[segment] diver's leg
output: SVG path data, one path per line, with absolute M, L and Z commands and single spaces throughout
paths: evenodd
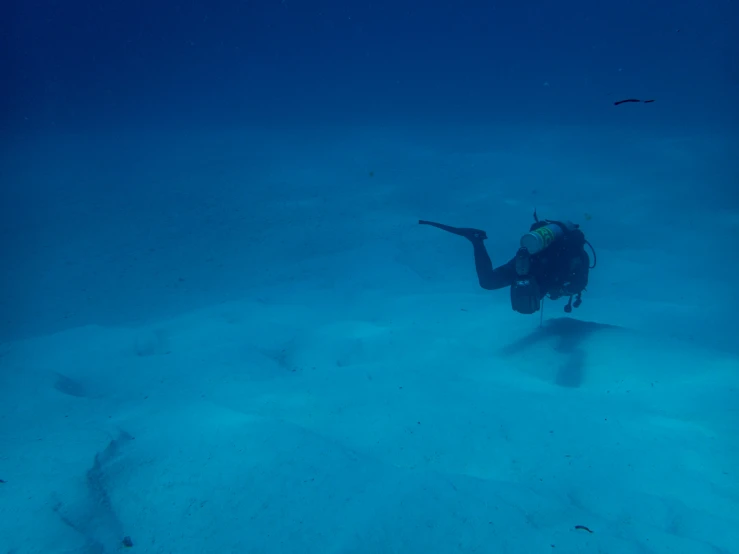
M 473 246 L 475 265 L 479 283 L 481 287 L 489 290 L 500 288 L 490 257 L 485 248 L 484 241 L 487 237 L 485 231 L 471 228 L 457 228 L 434 222 L 419 220 L 419 224 L 429 225 L 466 238 L 471 242 Z
M 482 240 L 488 239 L 485 231 L 471 228 L 459 228 L 446 225 L 439 223 L 423 220 L 419 220 L 419 224 L 428 225 L 432 226 L 457 235 L 462 236 L 472 241 L 474 239 L 478 238 Z
M 491 260 L 483 242 L 484 239 L 476 238 L 471 240 L 473 245 L 475 265 L 479 283 L 482 288 L 489 290 L 494 290 L 505 286 L 500 281 L 495 271 Z

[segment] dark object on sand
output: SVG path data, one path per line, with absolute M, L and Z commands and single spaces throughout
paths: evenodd
M 85 387 L 79 382 L 58 372 L 54 372 L 55 377 L 54 388 L 64 394 L 75 397 L 84 398 L 89 396 L 89 394 Z
M 585 526 L 580 525 L 576 525 L 574 528 L 577 530 L 583 530 L 587 532 L 592 534 L 593 532 L 592 530 Z
M 86 473 L 86 490 L 82 500 L 68 507 L 57 501 L 53 508 L 65 524 L 76 531 L 86 540 L 88 551 L 107 554 L 116 551 L 121 545 L 128 546 L 127 541 L 133 546 L 132 539 L 123 532 L 123 524 L 119 519 L 109 493 L 110 483 L 120 469 L 120 454 L 125 445 L 135 438 L 128 433 L 122 430 L 116 438 L 110 441 L 106 448 L 95 454 L 92 466 Z
M 128 536 L 127 536 L 123 538 L 122 545 L 127 548 L 133 547 L 133 543 L 130 537 Z
M 2 484 L 6 483 L 6 481 L 2 479 L 0 479 L 0 484 Z
M 656 100 L 652 99 L 643 101 L 638 99 L 625 99 L 618 101 L 614 102 L 614 105 L 617 106 L 624 103 L 652 103 Z

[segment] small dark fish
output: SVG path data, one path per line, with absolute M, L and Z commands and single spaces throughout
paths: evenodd
M 636 99 L 630 98 L 632 99 L 626 99 L 614 102 L 614 105 L 619 105 L 625 103 L 651 103 L 655 101 L 654 99 L 647 100 L 641 101 L 643 100 Z
M 592 534 L 593 532 L 592 530 L 585 526 L 580 525 L 576 525 L 574 528 L 577 530 L 583 530 L 587 532 Z

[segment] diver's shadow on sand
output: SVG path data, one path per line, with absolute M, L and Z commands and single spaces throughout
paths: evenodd
M 574 388 L 581 386 L 585 376 L 586 354 L 581 345 L 594 333 L 607 330 L 624 330 L 617 326 L 562 317 L 548 320 L 540 327 L 528 335 L 503 348 L 500 353 L 505 356 L 514 355 L 528 348 L 545 341 L 555 340 L 554 350 L 566 358 L 559 365 L 556 372 L 555 383 L 560 386 Z

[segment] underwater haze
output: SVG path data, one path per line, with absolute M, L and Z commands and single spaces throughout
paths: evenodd
M 739 6 L 734 0 L 597 2 L 197 0 L 166 1 L 9 0 L 0 21 L 3 107 L 0 133 L 0 552 L 18 554 L 199 553 L 408 554 L 737 554 L 739 550 L 739 343 L 736 330 L 739 218 Z M 480 285 L 481 243 L 497 269 L 511 261 L 536 218 L 580 224 L 592 268 L 582 296 L 546 298 L 531 315 L 514 311 L 517 282 L 491 291 Z M 464 229 L 459 237 L 418 223 L 420 219 Z M 551 259 L 568 234 L 530 260 Z

